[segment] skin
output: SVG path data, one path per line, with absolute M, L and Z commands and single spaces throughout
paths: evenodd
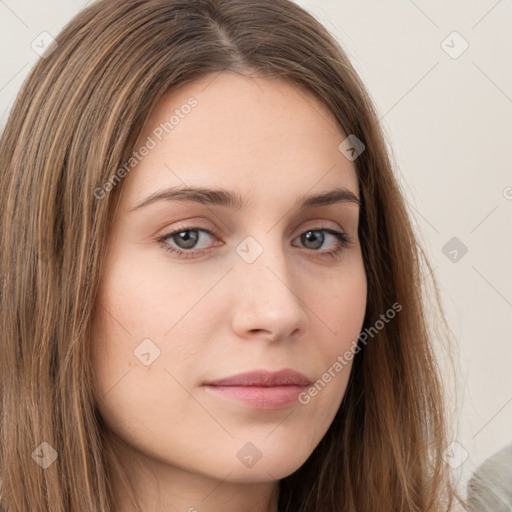
M 350 201 L 299 211 L 292 206 L 303 194 L 316 194 L 342 186 L 360 197 L 355 166 L 337 148 L 346 137 L 325 105 L 308 92 L 285 81 L 226 72 L 208 76 L 167 93 L 153 111 L 136 146 L 142 145 L 155 129 L 193 96 L 199 102 L 118 185 L 123 187 L 109 239 L 93 321 L 91 348 L 97 406 L 111 433 L 144 511 L 275 512 L 277 505 L 279 480 L 293 473 L 307 460 L 330 426 L 345 393 L 351 367 L 351 362 L 305 405 L 297 401 L 281 409 L 263 410 L 209 393 L 201 383 L 256 369 L 295 369 L 316 381 L 347 351 L 362 329 L 367 296 L 367 281 L 358 237 L 359 205 Z M 160 200 L 134 209 L 145 198 L 168 187 L 183 184 L 227 189 L 241 195 L 248 205 L 238 212 L 226 206 Z M 263 252 L 250 264 L 235 251 L 248 235 L 255 240 Z M 133 353 L 145 338 L 161 351 L 147 367 Z M 322 229 L 334 229 L 345 233 L 353 242 L 332 259 L 326 253 L 339 245 L 335 237 Z M 262 457 L 250 467 L 242 463 L 237 454 L 248 442 Z M 200 238 L 187 246 L 177 235 L 159 243 L 156 238 L 187 228 Z M 119 512 L 134 510 L 115 480 Z M 195 253 L 187 259 L 164 249 L 164 245 Z M 300 236 L 314 228 L 317 238 L 309 240 Z M 147 344 L 144 352 L 155 355 L 155 347 Z

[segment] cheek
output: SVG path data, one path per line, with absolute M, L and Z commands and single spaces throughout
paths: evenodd
M 324 282 L 321 287 L 313 287 L 309 289 L 307 304 L 311 304 L 311 336 L 315 341 L 314 345 L 310 343 L 303 347 L 306 359 L 319 361 L 317 379 L 299 398 L 299 402 L 308 410 L 309 421 L 317 426 L 318 430 L 325 433 L 333 420 L 344 396 L 354 359 L 360 350 L 357 346 L 357 341 L 363 326 L 367 300 L 367 281 L 362 258 L 353 264 L 346 272 L 340 274 L 339 281 L 330 280 L 328 283 Z
M 140 247 L 127 245 L 125 249 L 117 251 L 117 256 L 113 256 L 111 262 L 107 263 L 97 301 L 104 306 L 104 311 L 116 325 L 109 324 L 114 331 L 126 336 L 143 339 L 147 337 L 168 338 L 174 333 L 174 327 L 189 322 L 189 315 L 195 316 L 195 307 L 209 291 L 214 281 L 226 271 L 224 268 L 202 269 L 187 265 L 182 266 L 167 260 L 163 252 L 142 250 Z
M 321 338 L 324 352 L 332 363 L 341 352 L 345 352 L 357 339 L 363 326 L 367 302 L 367 281 L 362 259 L 358 258 L 346 271 L 340 273 L 339 279 L 332 279 L 321 287 L 315 287 L 308 300 L 313 306 L 312 315 L 317 317 L 326 335 Z
M 179 272 L 161 259 L 157 261 L 148 261 L 128 247 L 107 258 L 97 298 L 92 324 L 90 345 L 91 351 L 91 362 L 95 376 L 94 383 L 94 393 L 97 400 L 107 397 L 101 405 L 108 417 L 114 418 L 119 405 L 119 412 L 124 407 L 129 415 L 131 409 L 145 407 L 145 415 L 159 411 L 158 403 L 172 390 L 181 390 L 170 374 L 175 375 L 181 381 L 185 380 L 182 376 L 194 375 L 194 364 L 198 359 L 204 342 L 209 339 L 209 324 L 203 320 L 209 317 L 203 313 L 210 302 L 200 302 L 201 297 L 207 294 L 212 279 L 192 272 Z M 132 398 L 129 404 L 123 397 L 113 400 L 118 391 Z

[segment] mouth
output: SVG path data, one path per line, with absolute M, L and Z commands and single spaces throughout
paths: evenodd
M 203 384 L 205 390 L 219 397 L 233 401 L 237 401 L 258 409 L 272 410 L 287 407 L 296 403 L 301 392 L 305 391 L 312 382 L 305 375 L 290 369 L 275 372 L 260 370 L 244 373 L 213 381 L 208 381 Z

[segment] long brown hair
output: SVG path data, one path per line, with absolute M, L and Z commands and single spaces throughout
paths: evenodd
M 370 329 L 394 303 L 401 305 L 400 313 L 358 348 L 343 403 L 325 436 L 303 466 L 280 482 L 279 508 L 283 512 L 448 511 L 455 495 L 442 455 L 447 443 L 443 395 L 422 293 L 422 265 L 431 270 L 414 230 L 394 173 L 376 113 L 364 86 L 339 44 L 314 17 L 289 0 L 99 0 L 76 16 L 56 38 L 57 45 L 37 62 L 16 100 L 0 142 L 1 254 L 0 367 L 1 419 L 0 446 L 1 501 L 7 512 L 51 512 L 114 511 L 111 471 L 123 471 L 109 447 L 108 434 L 92 398 L 92 370 L 89 360 L 90 323 L 110 226 L 123 181 L 99 199 L 97 190 L 112 180 L 130 156 L 150 112 L 165 92 L 205 75 L 230 70 L 284 78 L 313 92 L 328 106 L 345 134 L 354 134 L 366 147 L 355 162 L 361 193 L 359 232 L 368 284 L 368 299 L 363 329 Z

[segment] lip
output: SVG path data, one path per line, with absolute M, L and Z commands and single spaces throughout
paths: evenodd
M 271 410 L 289 406 L 297 402 L 298 397 L 311 383 L 310 379 L 301 373 L 291 369 L 286 369 L 274 372 L 265 370 L 258 370 L 240 374 L 217 380 L 204 382 L 203 386 L 207 392 L 211 392 L 225 399 L 238 401 L 255 408 Z

